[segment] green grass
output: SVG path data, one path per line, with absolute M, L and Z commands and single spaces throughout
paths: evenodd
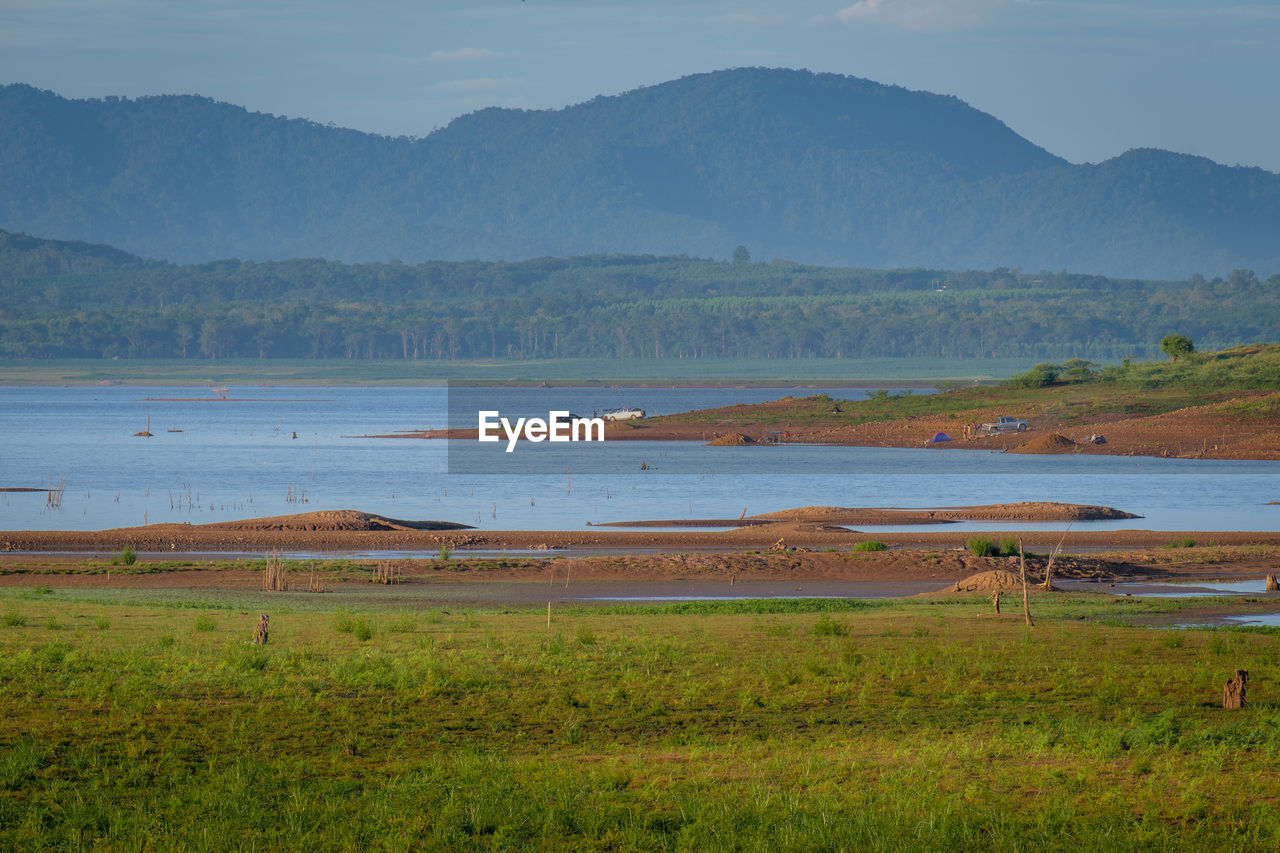
M 1273 418 L 1280 409 L 1280 397 L 1264 392 L 1280 390 L 1280 343 L 1198 354 L 1178 362 L 1125 363 L 1097 370 L 1085 380 L 1029 388 L 1012 381 L 994 386 L 940 382 L 942 394 L 891 393 L 884 389 L 861 401 L 837 400 L 820 393 L 749 409 L 748 413 L 713 410 L 676 414 L 644 422 L 649 429 L 672 423 L 743 429 L 752 426 L 798 429 L 814 426 L 840 426 L 921 416 L 944 417 L 954 422 L 952 429 L 959 430 L 965 421 L 990 419 L 992 411 L 1014 414 L 1063 428 L 1096 421 L 1100 417 L 1157 415 L 1190 406 L 1219 403 L 1224 416 L 1250 419 Z
M 272 609 L 270 644 L 252 644 L 258 598 L 226 591 L 211 628 L 193 632 L 191 606 L 114 601 L 61 591 L 36 595 L 3 591 L 3 608 L 23 621 L 0 632 L 0 842 L 4 849 L 843 849 L 1273 849 L 1280 841 L 1275 762 L 1280 750 L 1280 646 L 1275 632 L 1127 628 L 1136 615 L 1179 611 L 1190 604 L 1080 596 L 1032 600 L 1037 625 L 1027 630 L 1018 614 L 995 618 L 986 599 L 783 603 L 771 610 L 717 602 L 715 607 L 590 608 L 546 609 L 409 612 L 342 610 L 331 596 L 313 596 L 315 610 Z M 1236 713 L 1220 709 L 1221 683 L 1238 668 L 1250 670 L 1250 706 Z

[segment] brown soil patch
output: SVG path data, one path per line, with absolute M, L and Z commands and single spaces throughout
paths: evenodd
M 1123 411 L 1091 415 L 1087 422 L 1071 414 L 1071 405 L 1062 410 L 1055 399 L 1029 404 L 1024 410 L 1010 411 L 1006 404 L 943 415 L 926 415 L 850 424 L 847 414 L 829 401 L 791 398 L 753 405 L 744 404 L 648 419 L 607 424 L 606 440 L 675 440 L 709 442 L 735 433 L 758 443 L 765 437 L 787 443 L 809 443 L 877 447 L 932 447 L 938 449 L 977 449 L 1059 453 L 1067 451 L 1084 454 L 1280 460 L 1280 391 L 1243 391 L 1230 398 L 1156 415 L 1131 414 Z M 963 426 L 991 421 L 1002 414 L 1026 417 L 1035 433 L 1029 441 L 1026 433 L 963 437 Z M 382 437 L 475 439 L 476 430 L 439 430 L 401 433 Z M 927 439 L 941 431 L 953 436 L 951 441 L 930 446 Z M 1104 444 L 1091 444 L 1085 439 L 1096 434 L 1107 438 Z M 1043 451 L 1031 443 L 1040 438 L 1049 439 Z
M 444 530 L 471 529 L 468 525 L 437 521 L 411 521 L 395 519 L 353 510 L 337 510 L 333 511 L 317 511 L 305 513 L 207 524 L 198 527 L 211 530 L 252 531 L 288 531 L 303 532 Z
M 1280 459 L 1280 392 L 1246 391 L 1227 399 L 1156 415 L 1129 414 L 1122 412 L 1093 415 L 1088 422 L 1073 418 L 1070 406 L 1058 412 L 1052 399 L 1028 405 L 1025 411 L 1009 411 L 1007 404 L 944 415 L 925 415 L 851 424 L 831 403 L 790 398 L 756 405 L 738 405 L 646 420 L 632 425 L 631 431 L 605 431 L 609 440 L 641 439 L 706 441 L 728 430 L 751 436 L 763 436 L 766 431 L 780 433 L 782 441 L 858 446 L 1010 450 L 1029 443 L 1027 433 L 963 438 L 963 425 L 988 422 L 1003 414 L 1025 417 L 1037 433 L 1047 432 L 1074 442 L 1070 448 L 1055 440 L 1048 452 L 1070 451 L 1090 454 L 1239 459 Z M 928 446 L 928 439 L 939 431 L 952 435 L 952 441 Z M 1106 444 L 1086 443 L 1088 435 L 1105 435 Z M 787 421 L 788 410 L 798 412 L 795 422 Z
M 742 526 L 720 531 L 666 530 L 616 530 L 597 526 L 581 531 L 484 531 L 436 522 L 399 522 L 372 515 L 362 524 L 314 523 L 310 513 L 289 520 L 263 519 L 207 525 L 161 524 L 97 531 L 0 531 L 0 552 L 117 552 L 128 544 L 142 554 L 228 551 L 259 554 L 271 550 L 316 552 L 398 550 L 436 552 L 443 544 L 455 549 L 506 551 L 528 549 L 551 550 L 565 549 L 591 553 L 725 551 L 772 548 L 780 542 L 785 549 L 846 549 L 869 536 L 818 515 L 804 520 L 777 519 L 748 524 L 749 519 L 725 522 Z M 1156 548 L 1184 538 L 1223 546 L 1280 544 L 1280 532 L 1218 531 L 1158 531 L 1126 530 L 1025 531 L 1020 534 L 1027 550 L 1050 551 L 1061 541 L 1066 549 L 1115 548 Z M 962 549 L 975 531 L 922 530 L 901 532 L 876 532 L 874 536 L 892 546 Z M 1020 520 L 1078 518 L 1066 513 L 1119 512 L 1066 504 L 1016 504 L 1004 506 L 994 518 Z M 988 507 L 915 511 L 954 518 L 991 519 Z M 1162 550 L 1166 554 L 1184 553 L 1195 549 Z M 1053 515 L 1034 507 L 1053 507 Z M 1008 507 L 1026 508 L 1020 515 Z
M 934 593 L 927 593 L 927 595 L 952 595 L 957 594 L 1002 592 L 1022 589 L 1022 580 L 1021 576 L 1010 571 L 997 569 L 978 573 L 957 581 L 952 586 Z M 1033 585 L 1029 583 L 1028 587 L 1029 591 Z
M 369 583 L 376 560 L 343 563 L 345 568 L 323 570 L 323 586 L 336 592 L 352 593 L 375 588 L 420 599 L 437 594 L 486 601 L 511 596 L 506 590 L 520 585 L 530 602 L 558 598 L 589 583 L 617 583 L 608 595 L 646 595 L 658 588 L 673 596 L 715 584 L 727 594 L 740 590 L 748 596 L 753 582 L 777 582 L 787 591 L 809 590 L 820 582 L 873 582 L 889 584 L 947 584 L 937 595 L 980 594 L 1021 589 L 1015 558 L 979 557 L 958 549 L 922 548 L 863 553 L 794 550 L 761 552 L 600 555 L 543 559 L 531 557 L 471 558 L 449 560 L 407 559 L 392 561 L 400 584 L 389 588 Z M 240 560 L 228 558 L 173 562 L 145 555 L 131 568 L 111 567 L 99 558 L 68 555 L 0 555 L 0 587 L 25 586 L 144 589 L 149 588 L 182 588 L 261 589 L 263 573 Z M 1280 548 L 1220 548 L 1195 554 L 1155 550 L 1060 556 L 1054 562 L 1055 580 L 1086 582 L 1086 589 L 1106 590 L 1120 582 L 1260 578 L 1275 565 Z M 1026 558 L 1029 589 L 1042 580 L 1047 556 L 1036 555 Z M 305 590 L 308 572 L 293 571 L 288 578 L 291 590 Z
M 1078 445 L 1074 441 L 1060 434 L 1052 433 L 1037 436 L 1026 442 L 1011 449 L 1007 452 L 1029 454 L 1051 454 L 1076 452 Z
M 877 523 L 898 524 L 979 520 L 988 521 L 1062 521 L 1132 519 L 1139 516 L 1109 507 L 1051 502 L 1020 502 L 1004 504 L 924 509 L 872 509 L 823 506 L 805 507 L 752 516 L 748 520 L 784 520 L 869 525 Z

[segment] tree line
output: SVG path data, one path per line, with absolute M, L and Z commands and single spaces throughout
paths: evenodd
M 0 233 L 0 356 L 12 358 L 366 358 L 420 360 L 610 357 L 615 358 L 1004 357 L 1117 359 L 1158 355 L 1161 338 L 1174 329 L 1213 349 L 1271 338 L 1280 324 L 1280 274 L 1263 281 L 1246 269 L 1222 278 L 1161 282 L 1005 269 L 987 271 L 871 270 L 803 265 L 783 260 L 720 262 L 687 257 L 607 256 L 538 259 L 516 263 L 468 262 L 353 264 L 316 260 L 256 263 L 231 260 L 192 266 L 145 261 L 100 247 Z

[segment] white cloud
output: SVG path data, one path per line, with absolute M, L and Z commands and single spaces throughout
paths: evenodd
M 926 31 L 942 31 L 972 28 L 982 23 L 989 13 L 1008 4 L 1008 0 L 860 0 L 836 12 L 836 18 L 846 23 L 855 24 L 862 23 L 885 24 L 911 30 Z
M 465 47 L 450 51 L 435 51 L 429 54 L 427 60 L 434 62 L 463 62 L 484 60 L 492 58 L 496 55 L 487 49 Z

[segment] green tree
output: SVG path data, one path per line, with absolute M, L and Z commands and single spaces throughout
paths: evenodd
M 1041 363 L 1035 365 L 1031 370 L 1012 376 L 1007 382 L 1010 386 L 1025 388 L 1039 388 L 1054 384 L 1059 378 L 1062 369 L 1060 365 L 1049 363 Z
M 1098 371 L 1098 365 L 1094 362 L 1079 358 L 1071 358 L 1062 364 L 1062 377 L 1073 382 L 1085 382 L 1092 378 Z
M 733 264 L 739 266 L 749 264 L 751 255 L 749 251 L 744 245 L 738 245 L 733 252 L 732 257 Z
M 1195 353 L 1194 344 L 1190 338 L 1184 335 L 1174 334 L 1168 334 L 1160 342 L 1161 350 L 1175 361 Z

